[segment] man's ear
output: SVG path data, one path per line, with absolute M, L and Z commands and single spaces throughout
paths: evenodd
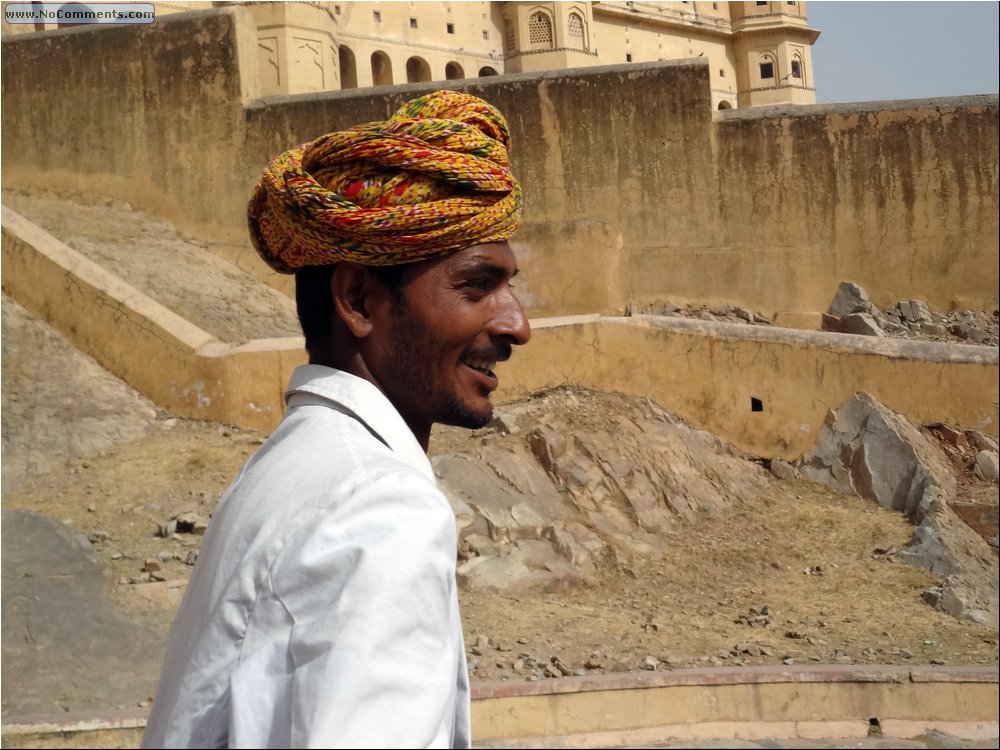
M 379 303 L 379 290 L 374 276 L 367 267 L 354 263 L 345 261 L 338 264 L 331 277 L 331 293 L 335 311 L 353 335 L 357 338 L 367 337 L 373 330 L 372 315 Z

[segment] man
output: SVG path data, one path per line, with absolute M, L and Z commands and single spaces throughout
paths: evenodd
M 490 393 L 498 386 L 493 367 L 531 336 L 527 319 L 509 284 L 518 269 L 507 240 L 519 224 L 521 189 L 509 171 L 507 123 L 491 105 L 465 93 L 439 92 L 410 101 L 388 120 L 328 135 L 277 157 L 265 171 L 249 205 L 250 232 L 257 251 L 276 271 L 296 273 L 296 299 L 310 360 L 291 377 L 285 417 L 219 502 L 171 635 L 161 681 L 144 736 L 143 747 L 466 747 L 470 746 L 468 680 L 455 582 L 456 532 L 452 509 L 436 485 L 426 452 L 433 422 L 480 427 L 491 418 Z

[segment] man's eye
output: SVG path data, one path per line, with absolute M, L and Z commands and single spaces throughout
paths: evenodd
M 468 280 L 462 285 L 466 288 L 481 291 L 488 291 L 492 284 L 491 280 L 483 278 L 484 279 L 474 279 Z

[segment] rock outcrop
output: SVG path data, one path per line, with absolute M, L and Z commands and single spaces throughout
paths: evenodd
M 789 313 L 793 319 L 798 315 L 811 321 L 807 329 L 818 323 L 823 331 L 859 335 L 994 346 L 1000 342 L 1000 313 L 996 310 L 953 310 L 945 312 L 935 311 L 923 300 L 901 300 L 880 310 L 871 299 L 865 289 L 853 282 L 843 281 L 839 286 L 826 312 L 817 321 L 812 313 L 797 313 L 793 311 L 779 311 L 773 315 L 773 325 L 786 327 Z M 626 317 L 641 315 L 691 318 L 716 322 L 764 326 L 772 325 L 772 317 L 760 311 L 754 311 L 735 305 L 712 306 L 693 303 L 680 305 L 669 302 L 634 302 L 627 303 L 623 312 Z
M 857 393 L 839 409 L 829 413 L 813 448 L 796 465 L 802 476 L 848 494 L 855 494 L 907 514 L 916 525 L 911 545 L 899 555 L 902 560 L 942 577 L 938 584 L 923 595 L 930 604 L 953 615 L 996 627 L 1000 619 L 1000 597 L 997 560 L 988 543 L 960 519 L 949 505 L 958 496 L 956 477 L 945 455 L 912 424 L 865 393 Z
M 768 476 L 761 466 L 715 436 L 692 427 L 649 400 L 563 389 L 515 406 L 498 408 L 492 426 L 480 432 L 480 445 L 472 452 L 438 454 L 432 461 L 441 486 L 452 502 L 460 528 L 460 574 L 468 586 L 532 585 L 558 577 L 590 576 L 610 567 L 625 568 L 634 555 L 654 555 L 664 547 L 661 535 L 680 519 L 692 519 L 702 512 L 720 510 L 759 489 Z M 584 422 L 588 429 L 571 428 Z

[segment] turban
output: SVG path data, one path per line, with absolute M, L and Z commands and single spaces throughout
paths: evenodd
M 351 261 L 366 265 L 395 265 L 447 254 L 472 245 L 507 240 L 518 227 L 522 202 L 521 189 L 509 169 L 510 134 L 503 116 L 494 107 L 469 93 L 440 91 L 408 101 L 385 122 L 370 123 L 328 134 L 277 156 L 266 168 L 253 193 L 248 209 L 248 225 L 253 244 L 263 260 L 277 272 L 291 273 L 301 267 Z

